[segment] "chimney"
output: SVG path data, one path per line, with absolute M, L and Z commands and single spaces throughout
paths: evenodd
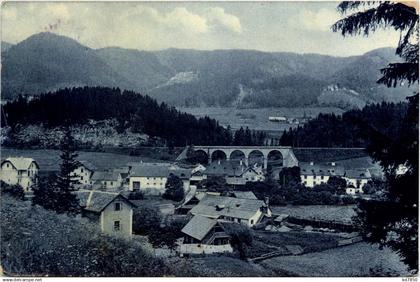
M 243 164 L 242 158 L 240 161 L 240 166 L 244 165 Z
M 221 163 L 220 158 L 218 161 L 218 165 L 222 164 Z
M 335 162 L 331 162 L 331 165 L 334 166 L 337 164 Z
M 265 196 L 267 197 L 264 197 L 264 202 L 268 208 L 269 204 L 269 197 Z
M 310 165 L 313 166 L 314 164 L 313 160 L 312 162 L 311 160 Z

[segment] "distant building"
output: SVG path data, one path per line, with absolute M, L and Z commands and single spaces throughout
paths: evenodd
M 133 210 L 136 206 L 121 194 L 103 191 L 85 190 L 77 190 L 75 193 L 79 199 L 80 205 L 82 209 L 82 216 L 86 217 L 96 222 L 99 222 L 100 226 L 102 232 L 111 235 L 131 237 L 132 235 Z
M 363 186 L 367 184 L 369 180 L 373 179 L 372 178 L 370 173 L 368 169 L 356 169 L 354 170 L 348 170 L 345 172 L 345 176 L 344 178 L 347 182 L 348 189 L 347 187 L 346 192 L 349 194 L 363 193 Z
M 269 116 L 269 121 L 274 122 L 288 123 L 287 122 L 287 118 L 283 116 Z
M 118 172 L 113 171 L 109 171 L 105 170 L 107 171 L 95 171 L 91 177 L 91 179 L 90 184 L 96 189 L 117 189 L 122 187 L 123 180 L 120 173 Z
M 1 175 L 0 179 L 6 183 L 12 185 L 20 185 L 26 192 L 29 191 L 31 186 L 36 182 L 36 178 L 38 174 L 39 168 L 38 164 L 35 160 L 31 158 L 15 157 L 10 157 L 1 162 Z
M 271 210 L 265 202 L 260 200 L 236 198 L 232 197 L 226 197 L 206 194 L 197 205 L 190 210 L 191 215 L 199 215 L 220 221 L 241 223 L 251 227 L 257 224 L 262 220 L 264 216 L 271 217 Z
M 230 236 L 226 233 L 222 224 L 216 220 L 198 215 L 193 217 L 181 231 L 184 235 L 183 242 L 180 247 L 180 254 L 210 254 L 217 253 L 234 252 L 230 244 Z
M 210 164 L 203 173 L 204 177 L 207 178 L 217 176 L 224 177 L 227 184 L 232 185 L 244 185 L 248 182 L 255 182 L 264 181 L 265 178 L 264 173 L 261 167 L 256 165 L 247 167 L 242 161 L 239 162 L 223 160 L 225 161 L 217 161 Z
M 330 163 L 322 164 L 323 163 L 316 164 L 313 162 L 305 163 L 307 162 L 299 162 L 301 183 L 306 186 L 311 188 L 315 186 L 315 185 L 319 185 L 323 183 L 327 183 L 331 176 L 336 176 L 343 177 L 345 173 L 344 168 L 335 164 L 334 162 Z
M 85 161 L 79 161 L 79 166 L 71 172 L 73 179 L 78 181 L 80 185 L 90 185 L 91 183 L 91 177 L 96 169 L 94 165 L 89 162 Z
M 148 194 L 159 195 L 163 194 L 165 191 L 165 187 L 168 177 L 172 174 L 179 177 L 183 183 L 184 191 L 188 191 L 190 187 L 191 170 L 168 165 L 152 164 L 143 163 L 133 167 L 130 172 L 129 181 L 129 191 L 142 191 Z

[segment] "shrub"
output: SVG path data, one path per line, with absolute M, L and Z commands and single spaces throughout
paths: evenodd
M 25 196 L 24 189 L 19 185 L 12 185 L 8 184 L 3 181 L 0 181 L 0 183 L 1 195 L 6 194 L 15 198 L 16 199 L 23 200 Z

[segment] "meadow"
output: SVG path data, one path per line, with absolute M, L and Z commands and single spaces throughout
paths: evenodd
M 179 111 L 190 113 L 197 117 L 209 116 L 211 118 L 218 120 L 221 125 L 226 126 L 230 125 L 231 129 L 238 129 L 241 127 L 248 127 L 253 130 L 270 131 L 281 131 L 286 130 L 291 127 L 297 127 L 297 125 L 285 123 L 271 122 L 267 119 L 271 116 L 284 116 L 288 118 L 301 118 L 304 116 L 311 118 L 315 117 L 320 113 L 333 113 L 340 114 L 344 112 L 342 109 L 331 107 L 284 108 L 247 108 L 225 107 L 178 107 Z

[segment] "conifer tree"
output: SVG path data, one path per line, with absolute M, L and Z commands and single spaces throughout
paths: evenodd
M 393 135 L 384 135 L 369 124 L 360 122 L 359 124 L 369 135 L 371 140 L 368 149 L 372 157 L 380 163 L 385 173 L 387 180 L 388 190 L 383 199 L 371 201 L 361 201 L 358 207 L 358 213 L 357 220 L 362 228 L 364 237 L 369 241 L 390 247 L 399 253 L 411 270 L 418 273 L 418 183 L 419 142 L 418 137 L 418 106 L 419 100 L 417 94 L 408 98 L 408 107 L 401 125 Z M 347 16 L 332 25 L 333 31 L 340 31 L 344 36 L 362 34 L 367 36 L 378 28 L 389 27 L 400 32 L 401 38 L 395 53 L 402 58 L 402 62 L 392 63 L 380 70 L 383 76 L 377 81 L 390 87 L 395 87 L 400 84 L 412 85 L 419 82 L 418 64 L 419 60 L 419 16 L 415 8 L 399 2 L 386 1 L 382 2 L 371 1 L 361 2 L 346 1 L 339 4 L 338 10 Z M 397 174 L 397 169 L 403 165 L 407 170 L 404 174 Z
M 78 164 L 76 159 L 77 155 L 75 152 L 75 142 L 72 135 L 69 127 L 65 127 L 64 132 L 64 136 L 62 140 L 60 146 L 61 152 L 60 159 L 61 157 L 60 171 L 56 179 L 54 193 L 54 201 L 56 204 L 53 209 L 59 213 L 78 213 L 80 208 L 78 199 L 76 195 L 72 193 L 75 190 L 74 185 L 78 182 L 71 175 L 72 171 L 77 168 Z

